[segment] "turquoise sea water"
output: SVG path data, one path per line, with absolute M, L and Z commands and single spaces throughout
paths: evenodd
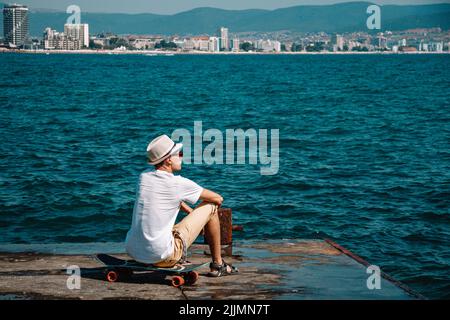
M 0 243 L 122 242 L 130 225 L 137 176 L 146 168 L 145 149 L 148 142 L 157 135 L 184 128 L 193 132 L 194 121 L 203 121 L 203 129 L 280 129 L 280 167 L 277 175 L 261 176 L 259 165 L 185 165 L 181 174 L 223 195 L 226 207 L 232 207 L 234 223 L 243 225 L 246 232 L 234 235 L 239 239 L 311 238 L 328 236 L 424 295 L 433 298 L 450 298 L 450 55 L 445 55 L 197 56 L 35 55 L 1 54 L 0 59 L 0 235 Z

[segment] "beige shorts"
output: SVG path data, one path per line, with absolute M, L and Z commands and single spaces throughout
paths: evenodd
M 196 239 L 204 227 L 218 211 L 218 205 L 203 202 L 198 206 L 189 214 L 177 224 L 173 227 L 174 245 L 174 250 L 173 254 L 164 260 L 153 264 L 154 266 L 161 267 L 172 267 L 182 258 L 184 246 L 183 245 L 183 239 L 186 246 L 186 251 Z

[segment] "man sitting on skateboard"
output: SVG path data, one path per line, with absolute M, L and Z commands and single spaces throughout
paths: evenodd
M 131 227 L 127 235 L 125 242 L 127 253 L 137 261 L 159 267 L 172 267 L 176 264 L 185 260 L 187 250 L 204 228 L 212 255 L 211 271 L 208 275 L 217 277 L 237 272 L 236 268 L 226 263 L 221 256 L 220 224 L 218 214 L 218 210 L 224 199 L 218 194 L 200 186 L 196 183 L 184 177 L 172 174 L 181 170 L 182 162 L 182 144 L 173 142 L 167 135 L 162 135 L 151 141 L 147 148 L 147 156 L 149 164 L 155 167 L 141 172 L 138 186 Z M 177 216 L 180 209 L 189 214 L 179 223 L 174 225 Z M 199 199 L 204 200 L 194 209 L 190 208 L 185 202 L 195 204 Z

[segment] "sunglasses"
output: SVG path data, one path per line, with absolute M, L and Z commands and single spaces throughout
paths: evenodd
M 183 151 L 179 151 L 178 154 L 173 154 L 173 156 L 183 157 Z

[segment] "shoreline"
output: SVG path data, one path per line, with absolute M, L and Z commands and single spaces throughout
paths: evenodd
M 57 54 L 86 54 L 109 55 L 135 55 L 158 56 L 190 55 L 392 55 L 431 54 L 435 55 L 450 54 L 450 51 L 438 52 L 422 52 L 424 51 L 410 52 L 374 51 L 370 52 L 330 52 L 326 51 L 322 52 L 216 52 L 194 51 L 185 52 L 177 51 L 161 51 L 149 50 L 137 51 L 101 50 L 20 50 L 0 49 L 0 53 L 11 53 L 34 54 L 42 54 L 46 55 Z

